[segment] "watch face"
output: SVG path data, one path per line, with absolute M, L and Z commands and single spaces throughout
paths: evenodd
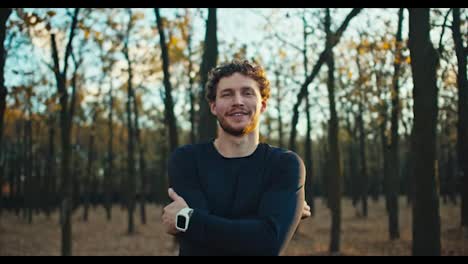
M 178 228 L 185 229 L 186 227 L 186 218 L 184 216 L 180 215 L 178 215 L 177 218 L 176 224 Z

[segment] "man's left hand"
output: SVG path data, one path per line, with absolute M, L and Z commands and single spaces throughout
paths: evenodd
M 306 203 L 308 202 L 304 201 L 304 206 L 302 212 L 301 220 L 304 219 L 305 219 L 311 216 L 311 211 L 310 206 Z

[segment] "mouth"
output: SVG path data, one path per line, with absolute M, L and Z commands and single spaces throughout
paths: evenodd
M 238 118 L 246 116 L 250 115 L 249 114 L 248 112 L 244 112 L 238 111 L 240 112 L 234 112 L 227 115 L 229 117 Z

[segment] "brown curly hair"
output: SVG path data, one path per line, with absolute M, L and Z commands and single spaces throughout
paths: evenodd
M 239 73 L 256 81 L 260 89 L 262 100 L 267 100 L 270 95 L 270 83 L 263 68 L 259 65 L 245 60 L 233 60 L 233 61 L 223 64 L 213 69 L 209 72 L 208 79 L 206 86 L 206 92 L 205 97 L 208 102 L 214 102 L 216 98 L 216 94 L 217 86 L 219 82 L 222 78 L 231 76 L 235 73 Z

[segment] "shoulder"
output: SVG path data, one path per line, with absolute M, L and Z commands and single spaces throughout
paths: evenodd
M 268 165 L 271 169 L 271 180 L 273 185 L 288 187 L 295 189 L 304 185 L 305 179 L 305 168 L 304 163 L 301 157 L 296 153 L 290 150 L 267 145 L 267 151 L 269 154 L 269 163 Z
M 293 151 L 286 149 L 273 146 L 266 144 L 267 150 L 272 158 L 272 162 L 278 162 L 278 164 L 283 164 L 299 166 L 299 167 L 304 165 L 304 163 L 302 159 L 298 154 Z

